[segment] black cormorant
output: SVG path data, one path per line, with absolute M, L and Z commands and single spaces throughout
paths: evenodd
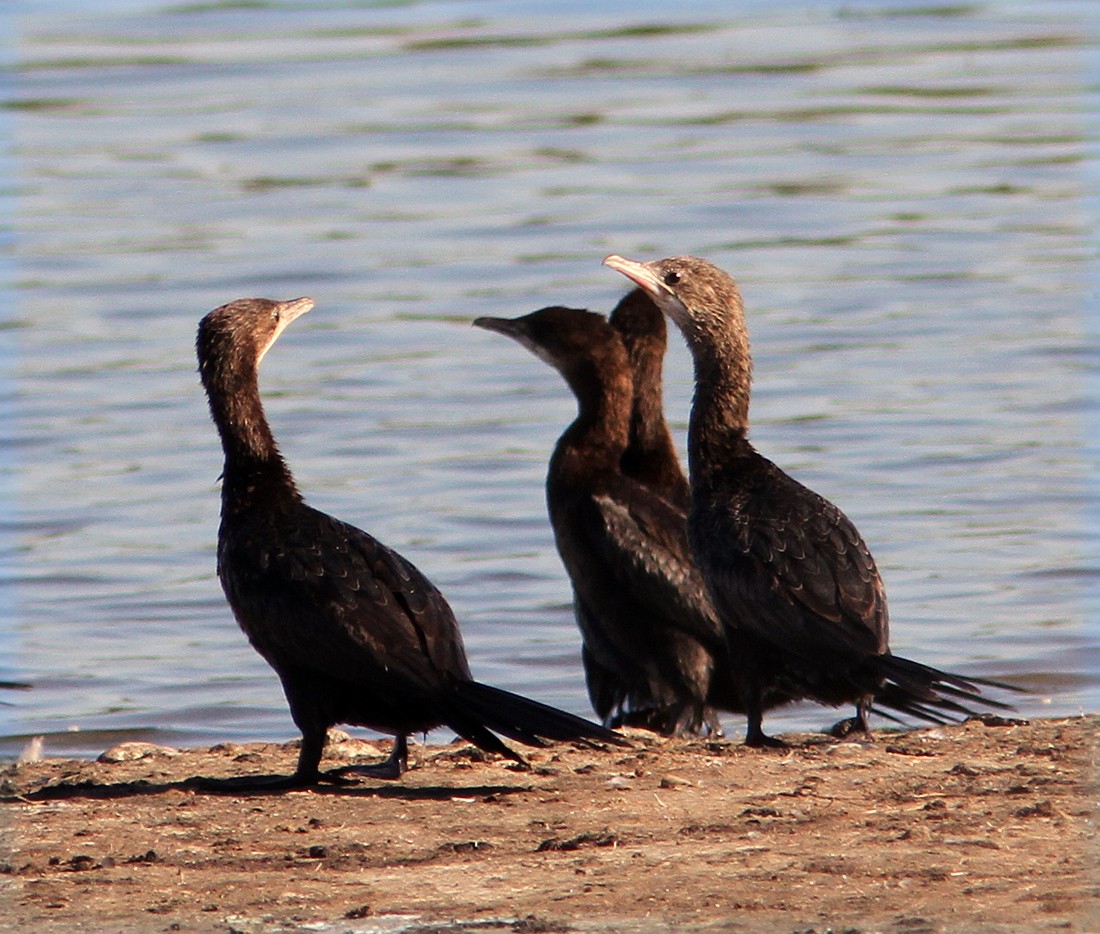
M 358 725 L 397 735 L 389 761 L 357 771 L 394 778 L 406 768 L 407 736 L 444 725 L 481 748 L 523 762 L 493 731 L 529 745 L 543 745 L 545 740 L 589 739 L 623 744 L 616 734 L 576 716 L 472 680 L 456 619 L 444 597 L 410 562 L 366 533 L 306 505 L 279 451 L 265 416 L 258 389 L 258 364 L 286 326 L 314 306 L 311 299 L 284 301 L 242 299 L 212 310 L 199 325 L 197 340 L 198 367 L 225 453 L 221 523 L 218 538 L 218 574 L 230 606 L 250 642 L 278 673 L 295 722 L 303 734 L 296 773 L 263 787 L 301 787 L 338 776 L 318 771 L 328 728 L 337 723 Z

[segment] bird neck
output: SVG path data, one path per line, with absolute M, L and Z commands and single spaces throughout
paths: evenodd
M 746 341 L 734 340 L 721 347 L 697 348 L 695 356 L 696 384 L 688 435 L 689 470 L 692 477 L 702 479 L 712 470 L 720 470 L 723 464 L 752 450 L 748 440 L 751 381 L 751 359 Z
M 646 451 L 667 450 L 672 448 L 671 439 L 663 414 L 663 390 L 660 358 L 649 353 L 638 357 L 634 363 L 635 381 L 631 436 L 639 448 Z
M 659 360 L 654 366 L 639 362 L 635 367 L 635 394 L 630 429 L 630 442 L 623 458 L 624 472 L 631 476 L 649 477 L 674 483 L 682 474 L 676 449 L 663 413 L 663 393 Z
M 552 467 L 555 473 L 562 474 L 577 470 L 588 472 L 595 468 L 618 471 L 620 462 L 629 440 L 632 399 L 632 387 L 612 385 L 594 376 L 581 382 L 571 381 L 578 403 L 578 415 L 562 435 L 555 450 Z
M 207 389 L 212 417 L 220 436 L 224 454 L 223 485 L 223 506 L 233 503 L 240 505 L 252 498 L 261 487 L 267 490 L 277 486 L 297 495 L 292 475 L 278 448 L 267 420 L 259 394 L 256 372 L 253 368 L 235 374 L 236 378 L 222 380 Z

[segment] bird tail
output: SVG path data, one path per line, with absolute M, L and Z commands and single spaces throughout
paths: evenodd
M 466 739 L 485 750 L 495 752 L 517 761 L 524 760 L 493 734 L 497 733 L 529 746 L 547 746 L 549 741 L 599 741 L 625 747 L 631 745 L 614 731 L 553 707 L 510 692 L 471 680 L 455 682 L 448 725 Z
M 974 706 L 1012 711 L 1012 705 L 985 697 L 980 687 L 990 687 L 1012 691 L 1021 691 L 1018 687 L 998 681 L 949 673 L 896 655 L 876 656 L 872 663 L 873 673 L 880 681 L 880 686 L 873 692 L 875 708 L 886 707 L 934 723 L 941 723 L 962 718 L 979 716 L 980 712 Z

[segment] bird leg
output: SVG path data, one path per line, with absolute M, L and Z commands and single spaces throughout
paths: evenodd
M 761 718 L 757 717 L 755 721 L 750 718 L 747 727 L 744 745 L 753 748 L 788 748 L 789 744 L 778 738 L 766 735 L 762 729 Z
M 305 728 L 303 732 L 298 762 L 295 772 L 288 776 L 269 775 L 265 776 L 242 776 L 222 779 L 201 777 L 195 780 L 195 786 L 204 790 L 220 792 L 267 792 L 303 789 L 322 783 L 342 784 L 355 784 L 335 773 L 321 773 L 318 767 L 325 744 L 327 731 L 324 726 L 318 728 Z
M 764 734 L 762 726 L 763 714 L 763 691 L 758 648 L 746 642 L 741 648 L 745 662 L 745 673 L 742 693 L 747 723 L 744 745 L 753 748 L 787 748 L 788 744 L 781 740 Z
M 839 721 L 828 730 L 828 735 L 838 738 L 843 738 L 856 733 L 863 733 L 870 739 L 871 732 L 868 719 L 873 699 L 873 695 L 865 695 L 857 701 L 855 716 Z
M 709 708 L 701 726 L 701 731 L 703 736 L 714 740 L 724 738 L 724 733 L 717 713 L 713 708 Z
M 348 774 L 362 775 L 379 779 L 398 779 L 408 768 L 408 757 L 407 736 L 400 732 L 395 738 L 391 754 L 384 762 L 367 765 L 353 765 L 326 772 L 324 776 L 338 779 Z
M 744 744 L 752 748 L 787 748 L 788 744 L 780 739 L 769 736 L 764 733 L 762 727 L 763 711 L 762 707 L 761 692 L 755 676 L 751 674 L 747 679 L 745 694 L 745 709 L 747 720 L 746 734 Z

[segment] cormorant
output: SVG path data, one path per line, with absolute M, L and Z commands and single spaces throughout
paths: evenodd
M 575 613 L 583 638 L 583 656 L 590 699 L 603 722 L 643 726 L 666 734 L 717 731 L 717 720 L 709 706 L 716 665 L 722 667 L 723 635 L 688 551 L 684 511 L 622 470 L 622 458 L 628 447 L 635 393 L 631 367 L 622 339 L 603 316 L 585 310 L 553 306 L 513 319 L 479 317 L 473 324 L 513 338 L 560 372 L 578 399 L 578 416 L 559 439 L 549 463 L 546 500 L 558 550 L 573 584 Z
M 309 507 L 302 499 L 266 420 L 258 389 L 258 364 L 286 326 L 314 306 L 309 297 L 283 302 L 260 299 L 236 300 L 209 313 L 199 325 L 197 343 L 199 370 L 225 455 L 217 571 L 230 606 L 250 642 L 277 672 L 303 741 L 295 773 L 263 787 L 301 787 L 339 776 L 318 771 L 328 727 L 341 722 L 397 734 L 392 756 L 379 766 L 345 770 L 396 778 L 406 767 L 408 735 L 445 725 L 480 748 L 523 762 L 522 758 L 490 730 L 530 745 L 545 745 L 544 740 L 597 740 L 626 745 L 617 734 L 583 719 L 472 679 L 456 619 L 444 597 L 410 562 L 363 531 Z
M 889 653 L 887 597 L 873 557 L 854 525 L 838 508 L 789 476 L 755 450 L 748 440 L 751 358 L 741 296 L 733 278 L 704 259 L 680 257 L 642 263 L 611 255 L 603 262 L 635 282 L 682 331 L 694 360 L 696 385 L 688 436 L 692 505 L 688 520 L 690 546 L 719 615 L 736 647 L 730 654 L 740 669 L 747 719 L 746 745 L 782 745 L 762 731 L 763 710 L 775 704 L 766 695 L 770 688 L 830 705 L 855 702 L 855 718 L 838 725 L 840 732 L 867 731 L 872 703 L 938 723 L 948 713 L 973 714 L 961 701 L 1008 707 L 980 696 L 979 684 L 1011 688 L 998 682 L 948 673 Z

